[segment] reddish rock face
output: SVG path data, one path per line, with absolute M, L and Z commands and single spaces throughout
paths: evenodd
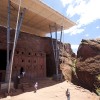
M 79 81 L 82 86 L 91 90 L 94 90 L 100 87 L 100 39 L 96 39 L 98 40 L 82 40 L 82 41 L 79 47 L 77 54 L 77 59 L 76 70 Z
M 71 81 L 72 81 L 72 71 L 73 59 L 73 55 L 75 57 L 74 53 L 72 52 L 71 45 L 69 44 L 63 44 L 61 45 L 60 58 L 60 69 L 61 69 L 65 79 Z
M 98 39 L 97 42 L 94 40 L 89 40 L 91 41 L 87 40 L 89 41 L 83 40 L 82 41 L 82 42 L 79 47 L 77 54 L 77 57 L 80 58 L 82 59 L 80 60 L 84 60 L 90 57 L 93 57 L 100 54 L 100 44 Z

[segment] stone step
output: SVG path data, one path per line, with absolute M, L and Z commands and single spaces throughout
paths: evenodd
M 30 80 L 26 79 L 20 79 L 20 83 L 28 82 Z
M 22 87 L 23 91 L 26 91 L 30 89 L 30 87 L 29 83 L 22 83 Z

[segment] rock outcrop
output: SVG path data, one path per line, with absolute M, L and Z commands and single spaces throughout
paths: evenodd
M 100 88 L 100 37 L 99 39 L 93 40 L 82 40 L 80 45 L 78 49 L 77 56 L 76 72 L 79 80 L 79 82 L 81 85 L 82 86 L 92 91 L 96 91 L 98 92 Z
M 71 81 L 72 79 L 72 69 L 73 63 L 73 59 L 75 56 L 75 55 L 72 50 L 71 47 L 71 45 L 66 43 L 67 44 L 63 44 L 61 45 L 60 54 L 60 69 L 61 69 L 65 79 Z

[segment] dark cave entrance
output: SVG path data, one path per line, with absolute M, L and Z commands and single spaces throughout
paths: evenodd
M 7 51 L 5 50 L 0 50 L 0 70 L 6 70 L 7 58 Z
M 5 80 L 5 74 L 6 70 L 7 58 L 7 51 L 5 50 L 0 50 L 0 82 Z
M 51 77 L 56 73 L 56 69 L 54 61 L 52 55 L 48 54 L 46 56 L 46 75 L 47 77 Z

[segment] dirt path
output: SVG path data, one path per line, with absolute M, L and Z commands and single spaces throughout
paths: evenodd
M 64 82 L 53 85 L 48 87 L 42 88 L 37 91 L 37 93 L 34 93 L 34 91 L 28 92 L 15 96 L 9 97 L 11 96 L 9 96 L 5 98 L 0 99 L 1 100 L 67 100 L 66 93 L 65 95 L 67 88 L 70 90 L 70 94 L 71 94 L 70 100 L 99 100 L 99 98 L 96 94 L 92 93 L 89 91 L 81 87 L 79 87 L 75 85 L 72 84 L 72 83 L 64 81 Z

